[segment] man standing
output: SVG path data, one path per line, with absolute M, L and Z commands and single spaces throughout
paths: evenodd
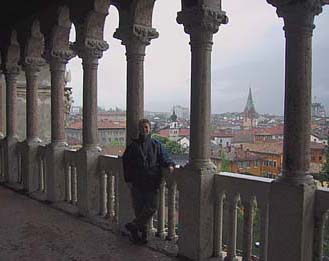
M 149 120 L 145 119 L 141 119 L 139 122 L 139 138 L 132 141 L 132 142 L 126 149 L 123 156 L 123 160 L 124 178 L 126 182 L 131 190 L 132 196 L 133 206 L 135 214 L 135 219 L 131 222 L 125 225 L 126 229 L 130 232 L 131 236 L 133 242 L 139 244 L 147 244 L 147 225 L 150 220 L 158 208 L 159 198 L 159 189 L 161 181 L 161 167 L 168 167 L 170 172 L 173 173 L 175 164 L 167 152 L 157 140 L 151 138 L 151 128 Z

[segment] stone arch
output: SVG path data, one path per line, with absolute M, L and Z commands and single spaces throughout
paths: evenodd
M 73 56 L 73 52 L 71 55 L 67 53 L 70 51 L 70 44 L 69 42 L 70 32 L 72 28 L 72 23 L 70 17 L 70 9 L 66 6 L 60 6 L 57 11 L 56 21 L 51 30 L 50 41 L 49 47 L 52 55 L 56 55 L 56 52 L 62 51 L 63 55 L 64 54 L 66 50 L 66 58 L 70 58 L 67 56 Z
M 190 8 L 197 5 L 199 1 L 197 0 L 181 0 L 182 5 L 182 9 L 185 9 Z
M 155 0 L 141 0 L 139 1 L 134 1 L 132 7 L 132 16 L 134 20 L 135 23 L 145 26 L 151 27 L 152 25 L 152 17 Z
M 155 2 L 155 0 L 134 0 L 129 3 L 124 4 L 115 2 L 114 1 L 113 5 L 116 6 L 119 12 L 120 20 L 120 25 L 125 26 L 133 24 L 136 24 L 148 27 L 152 27 L 152 20 L 153 10 Z
M 24 62 L 30 62 L 28 61 L 31 57 L 40 59 L 39 63 L 43 62 L 41 61 L 44 49 L 44 39 L 43 35 L 40 30 L 40 23 L 38 19 L 35 19 L 32 23 L 32 24 L 29 31 L 29 35 L 26 42 L 24 50 L 24 54 L 25 60 Z
M 83 41 L 87 38 L 102 40 L 103 38 L 104 27 L 105 23 L 105 19 L 107 15 L 110 4 L 110 0 L 93 0 L 93 7 L 88 9 L 84 11 L 83 18 L 81 19 L 81 14 L 79 14 L 80 17 L 73 17 L 73 21 L 76 29 L 76 40 L 81 44 L 85 42 Z
M 13 67 L 18 68 L 18 64 L 20 59 L 20 45 L 17 39 L 17 32 L 14 30 L 10 32 L 9 38 L 9 42 L 7 47 L 3 49 L 3 61 L 5 69 L 5 70 L 9 70 L 13 68 Z

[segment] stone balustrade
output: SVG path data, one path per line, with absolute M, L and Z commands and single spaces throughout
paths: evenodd
M 48 192 L 47 191 L 46 180 L 46 173 L 47 175 L 46 166 L 46 156 L 47 150 L 46 146 L 39 146 L 37 156 L 39 168 L 38 169 L 39 173 L 38 182 L 38 191 L 44 193 Z
M 315 199 L 316 199 L 315 206 L 315 220 L 314 239 L 314 243 L 313 260 L 316 261 L 321 261 L 323 260 L 324 250 L 324 245 L 325 227 L 328 223 L 329 201 L 329 189 L 325 188 L 319 188 L 316 190 L 316 194 Z
M 24 188 L 23 187 L 23 159 L 25 151 L 25 149 L 24 142 L 18 142 L 16 145 L 17 163 L 17 178 L 16 183 L 13 184 L 14 187 L 20 189 Z
M 65 184 L 64 188 L 65 192 L 65 201 L 70 204 L 74 206 L 76 206 L 78 201 L 78 179 L 77 166 L 79 163 L 78 155 L 77 151 L 73 150 L 65 150 L 64 154 L 65 168 Z
M 260 234 L 259 260 L 267 260 L 269 240 L 268 233 L 270 224 L 269 220 L 270 198 L 275 181 L 271 179 L 232 173 L 215 173 L 213 185 L 208 189 L 213 190 L 214 213 L 213 222 L 213 256 L 222 260 L 240 260 L 239 254 L 245 260 L 252 260 L 253 252 L 253 233 L 255 214 L 257 208 L 260 218 L 259 226 Z M 107 155 L 99 155 L 97 159 L 97 170 L 99 182 L 99 191 L 100 195 L 96 195 L 100 200 L 98 215 L 85 217 L 102 226 L 106 225 L 117 230 L 121 215 L 120 210 L 125 207 L 131 207 L 126 205 L 120 206 L 119 186 L 122 181 L 122 163 L 121 158 Z M 159 208 L 150 226 L 149 233 L 156 236 L 154 240 L 166 242 L 172 241 L 174 245 L 179 236 L 180 228 L 185 224 L 178 224 L 179 208 L 185 202 L 178 202 L 179 198 L 177 188 L 177 184 L 182 181 L 181 176 L 184 171 L 183 169 L 176 169 L 174 174 L 169 174 L 167 170 L 163 170 L 163 181 L 160 188 Z M 78 171 L 81 164 L 80 151 L 70 150 L 65 150 L 63 159 L 65 167 L 65 185 L 62 189 L 66 199 L 59 206 L 64 210 L 68 210 L 67 204 L 79 214 L 79 205 L 84 205 L 82 201 L 84 197 L 78 196 L 82 186 L 88 186 L 88 184 L 81 184 L 89 179 L 82 179 Z M 324 227 L 328 219 L 329 203 L 329 189 L 319 188 L 316 190 L 314 215 L 316 220 L 314 230 L 314 250 L 313 256 L 314 260 L 322 260 L 323 250 Z M 29 193 L 30 196 L 39 200 L 47 200 L 47 179 L 51 173 L 47 173 L 47 156 L 52 149 L 48 146 L 38 146 L 38 158 L 39 172 L 35 173 L 38 185 L 38 191 Z M 241 231 L 243 240 L 242 249 L 237 250 L 237 229 L 238 225 L 237 214 L 238 207 L 243 211 L 243 223 Z M 25 174 L 22 170 L 22 161 L 18 160 L 18 179 L 15 189 L 22 188 L 22 182 Z M 16 150 L 18 159 L 21 159 L 24 152 L 25 147 L 23 142 L 18 142 Z M 227 232 L 226 243 L 223 239 L 225 228 Z M 0 165 L 3 166 L 3 157 L 0 157 Z M 3 139 L 0 144 L 3 144 Z
M 255 202 L 260 212 L 260 235 L 261 239 L 260 244 L 260 259 L 266 261 L 268 240 L 268 225 L 269 197 L 272 180 L 270 179 L 231 173 L 222 173 L 215 176 L 215 204 L 214 249 L 214 256 L 223 257 L 224 255 L 222 245 L 223 247 L 223 205 L 225 200 L 228 211 L 228 241 L 227 252 L 228 260 L 237 260 L 236 241 L 237 243 L 237 213 L 238 203 L 243 206 L 244 212 L 243 245 L 242 253 L 245 260 L 251 260 L 252 250 L 253 221 Z

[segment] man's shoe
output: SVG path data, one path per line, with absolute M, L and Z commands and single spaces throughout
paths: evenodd
M 137 226 L 133 223 L 128 223 L 125 225 L 125 229 L 126 228 L 129 233 L 130 231 L 130 238 L 133 243 L 138 244 L 141 242 L 141 239 L 139 235 L 138 234 L 138 230 Z

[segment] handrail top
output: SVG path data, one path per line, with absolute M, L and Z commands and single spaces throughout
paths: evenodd
M 120 158 L 122 158 L 118 155 L 104 154 L 103 154 L 99 157 L 113 158 L 117 159 Z
M 68 149 L 65 149 L 65 151 L 70 152 L 77 152 L 78 150 L 70 148 L 66 148 Z
M 248 180 L 261 182 L 268 183 L 272 183 L 274 179 L 267 178 L 255 176 L 242 174 L 226 172 L 219 172 L 221 173 L 216 173 L 216 175 L 221 176 L 229 177 L 232 178 L 243 179 Z
M 317 186 L 316 191 L 328 193 L 327 192 L 329 193 L 329 188 L 322 187 L 318 187 Z

